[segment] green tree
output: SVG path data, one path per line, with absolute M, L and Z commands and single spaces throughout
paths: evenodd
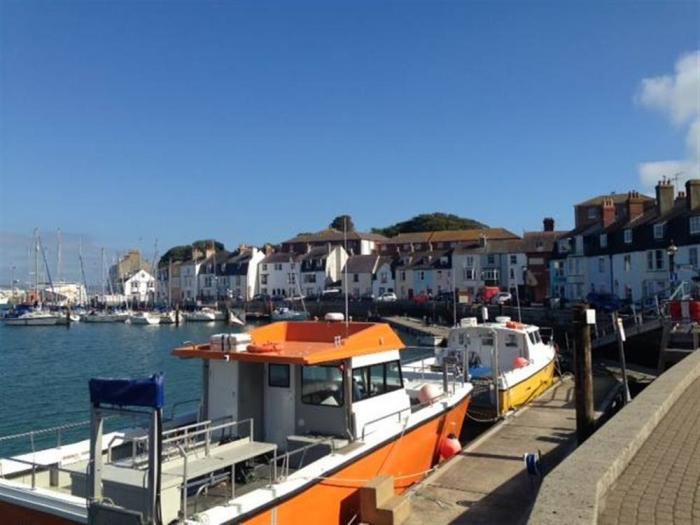
M 454 230 L 481 229 L 489 227 L 488 226 L 473 219 L 460 217 L 456 215 L 436 212 L 431 214 L 422 214 L 405 221 L 383 228 L 373 228 L 372 231 L 386 236 L 391 237 L 401 233 L 409 233 L 431 231 Z
M 355 226 L 352 219 L 351 215 L 340 215 L 333 219 L 330 225 L 330 228 L 335 229 L 340 231 L 344 231 L 346 220 L 347 222 L 347 231 L 350 232 L 355 231 Z

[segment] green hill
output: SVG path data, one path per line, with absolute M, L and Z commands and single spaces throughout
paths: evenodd
M 422 214 L 405 221 L 383 228 L 373 228 L 372 232 L 391 237 L 401 233 L 407 233 L 431 231 L 450 230 L 481 229 L 489 227 L 488 226 L 475 220 L 467 218 L 463 218 L 456 215 L 435 212 L 431 214 Z

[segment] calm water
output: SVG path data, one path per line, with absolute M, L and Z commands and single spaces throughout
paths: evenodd
M 88 379 L 95 377 L 146 377 L 157 372 L 163 372 L 165 377 L 166 416 L 170 415 L 170 408 L 174 403 L 200 398 L 201 378 L 201 361 L 179 359 L 170 355 L 171 350 L 185 341 L 205 342 L 214 333 L 232 330 L 223 324 L 196 323 L 159 326 L 133 326 L 121 323 L 107 324 L 92 324 L 76 323 L 69 328 L 56 326 L 42 327 L 10 327 L 0 324 L 0 436 L 45 428 L 89 419 L 89 406 Z M 16 452 L 30 450 L 28 438 L 18 441 L 0 442 L 0 457 Z M 71 432 L 64 440 L 86 438 L 88 434 L 86 428 Z M 196 403 L 177 408 L 179 412 L 195 408 Z M 40 440 L 40 445 L 55 444 L 55 434 L 50 441 Z
M 173 325 L 155 326 L 134 326 L 122 323 L 100 324 L 74 323 L 70 328 L 57 326 L 41 327 L 10 327 L 0 324 L 0 436 L 20 433 L 89 420 L 88 379 L 95 377 L 117 377 L 140 378 L 162 371 L 165 377 L 166 417 L 170 416 L 172 404 L 200 398 L 201 382 L 201 360 L 181 360 L 170 355 L 171 350 L 186 341 L 206 342 L 211 334 L 236 330 L 221 323 L 185 323 L 177 328 Z M 32 450 L 29 438 L 0 442 L 0 457 Z M 68 442 L 88 438 L 88 427 L 82 427 L 65 433 L 61 441 Z M 35 446 L 41 448 L 56 445 L 56 433 L 36 438 Z M 177 407 L 179 413 L 197 408 L 195 402 Z M 423 351 L 411 349 L 403 353 L 403 358 L 421 355 Z M 407 344 L 411 344 L 410 338 L 402 336 Z

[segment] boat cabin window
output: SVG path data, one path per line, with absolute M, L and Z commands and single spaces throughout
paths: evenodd
M 269 364 L 268 368 L 269 386 L 272 387 L 290 388 L 290 366 L 285 364 Z
M 334 406 L 343 406 L 343 378 L 341 368 L 335 365 L 321 365 L 319 366 L 306 366 L 302 367 L 302 390 L 301 397 L 302 403 L 313 405 Z
M 403 388 L 401 370 L 399 360 L 353 369 L 353 401 L 359 401 L 390 392 Z
M 518 342 L 517 340 L 518 338 L 516 334 L 507 334 L 505 344 L 506 347 L 518 347 Z
M 493 346 L 494 344 L 494 340 L 493 335 L 489 334 L 487 335 L 482 335 L 481 339 L 481 343 L 482 347 L 487 346 Z
M 538 330 L 534 330 L 536 331 L 528 332 L 528 335 L 532 344 L 537 344 L 542 342 L 542 340 L 540 334 Z

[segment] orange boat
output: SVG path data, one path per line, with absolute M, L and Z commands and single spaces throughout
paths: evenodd
M 148 451 L 148 437 L 142 432 L 105 434 L 104 464 L 101 468 L 102 492 L 110 512 L 134 515 L 150 523 L 346 524 L 360 520 L 360 488 L 379 476 L 392 476 L 396 496 L 423 478 L 441 461 L 441 451 L 452 434 L 459 436 L 473 389 L 460 373 L 431 369 L 402 370 L 400 355 L 405 346 L 392 329 L 383 323 L 308 322 L 276 323 L 253 330 L 250 334 L 222 334 L 212 337 L 209 343 L 180 347 L 172 353 L 183 359 L 202 359 L 204 380 L 202 404 L 196 421 L 162 430 L 157 508 L 150 506 L 146 479 L 150 479 L 144 456 Z M 0 479 L 0 511 L 29 523 L 88 523 L 87 484 L 89 461 L 79 447 L 71 449 L 71 457 L 62 456 L 58 449 L 43 451 L 42 476 L 35 468 L 5 460 L 0 466 L 15 473 Z M 27 486 L 33 476 L 34 490 Z

